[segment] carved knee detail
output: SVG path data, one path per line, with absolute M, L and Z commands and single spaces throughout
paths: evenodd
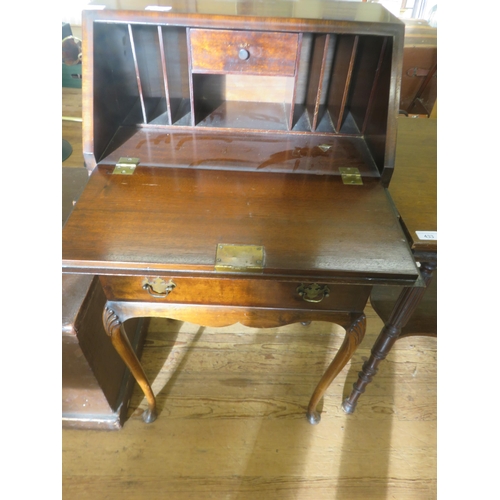
M 360 344 L 364 337 L 366 329 L 366 316 L 362 313 L 350 326 L 347 330 L 347 334 L 354 340 L 356 346 Z
M 112 309 L 106 306 L 103 312 L 103 324 L 107 335 L 112 336 L 114 330 L 121 325 L 121 321 L 116 314 Z

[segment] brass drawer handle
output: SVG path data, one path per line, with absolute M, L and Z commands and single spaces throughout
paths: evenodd
M 315 303 L 321 302 L 324 298 L 329 296 L 330 291 L 327 285 L 321 286 L 315 283 L 307 286 L 302 283 L 297 289 L 298 294 L 302 297 L 304 301 Z
M 151 282 L 146 278 L 143 280 L 142 287 L 145 290 L 153 297 L 158 298 L 164 298 L 168 296 L 176 286 L 172 279 L 167 282 L 158 277 Z

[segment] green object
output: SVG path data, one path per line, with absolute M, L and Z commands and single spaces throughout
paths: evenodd
M 64 162 L 70 156 L 71 156 L 73 149 L 70 143 L 67 141 L 63 139 L 62 140 L 62 162 Z
M 77 88 L 82 88 L 82 64 L 73 65 L 69 66 L 69 65 L 62 64 L 62 87 Z

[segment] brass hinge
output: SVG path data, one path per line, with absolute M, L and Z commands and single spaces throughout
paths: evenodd
M 222 244 L 217 244 L 215 270 L 219 272 L 263 272 L 265 255 L 263 246 L 255 245 Z
M 339 170 L 344 184 L 355 185 L 361 185 L 363 184 L 359 169 L 352 167 L 340 167 Z
M 121 157 L 118 161 L 112 173 L 120 175 L 132 175 L 140 161 L 139 158 Z

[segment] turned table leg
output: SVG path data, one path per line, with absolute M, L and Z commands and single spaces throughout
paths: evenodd
M 363 339 L 366 329 L 366 316 L 362 314 L 355 319 L 347 329 L 344 340 L 338 352 L 319 382 L 310 400 L 307 411 L 307 418 L 312 425 L 319 423 L 321 417 L 319 413 L 316 409 L 317 405 L 332 382 L 338 374 L 352 357 L 357 348 Z
M 130 370 L 134 378 L 142 390 L 148 402 L 148 408 L 143 415 L 143 419 L 146 423 L 150 423 L 156 420 L 157 415 L 156 410 L 156 400 L 150 384 L 138 359 L 123 329 L 122 322 L 114 311 L 106 304 L 103 314 L 103 322 L 106 333 L 110 336 L 112 344 L 122 359 Z
M 387 323 L 382 330 L 377 339 L 372 349 L 370 358 L 363 364 L 362 371 L 359 372 L 358 379 L 354 384 L 351 394 L 343 402 L 342 407 L 346 413 L 353 413 L 359 398 L 373 378 L 377 372 L 379 363 L 385 359 L 394 344 L 399 337 L 402 329 L 406 324 L 415 310 L 423 296 L 432 278 L 432 274 L 436 267 L 435 263 L 421 263 L 421 275 L 425 283 L 425 287 L 405 288 L 398 298 Z

